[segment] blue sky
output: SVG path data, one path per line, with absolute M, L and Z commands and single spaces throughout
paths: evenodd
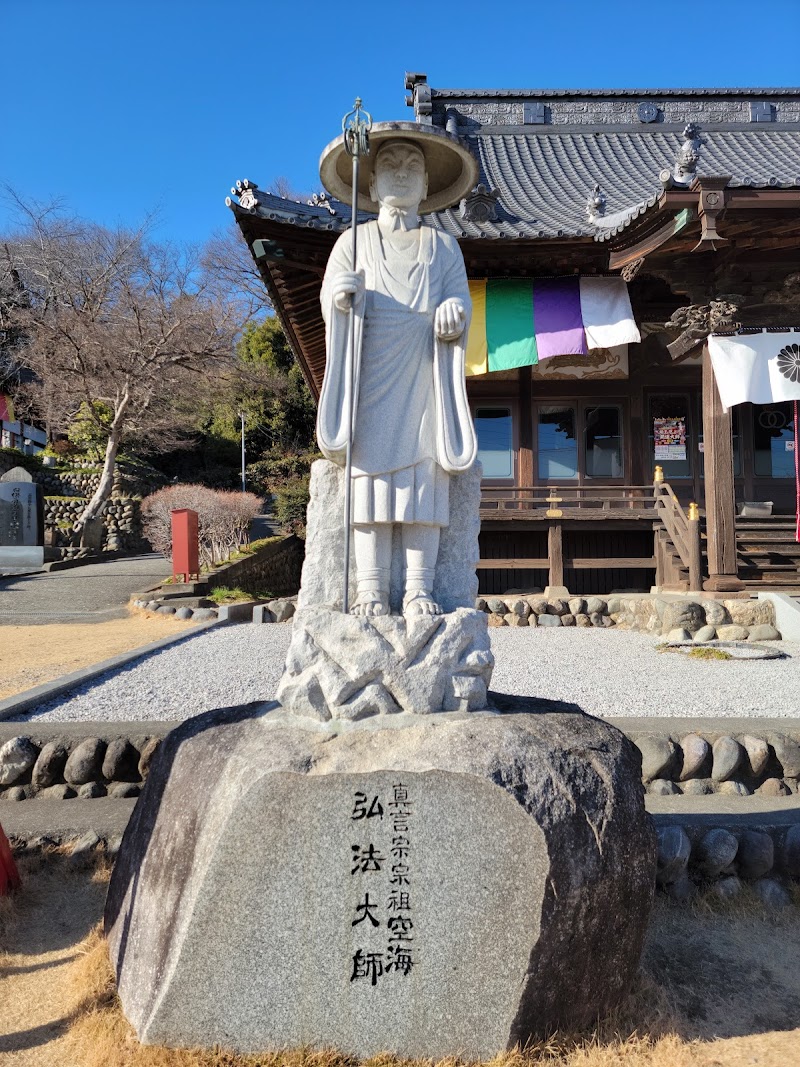
M 247 177 L 266 189 L 280 175 L 303 193 L 319 188 L 317 164 L 320 151 L 340 130 L 341 118 L 358 94 L 377 120 L 412 118 L 404 103 L 403 74 L 406 69 L 426 72 L 433 87 L 536 87 L 771 86 L 800 84 L 800 0 L 775 0 L 761 5 L 735 0 L 709 7 L 605 0 L 566 0 L 547 6 L 534 2 L 357 3 L 183 0 L 0 0 L 0 101 L 0 183 L 9 183 L 26 199 L 62 198 L 76 213 L 105 224 L 137 223 L 149 212 L 158 211 L 158 236 L 178 241 L 200 241 L 229 223 L 224 199 L 233 181 Z M 0 199 L 0 232 L 8 225 L 8 206 Z M 400 8 L 405 24 L 391 14 Z

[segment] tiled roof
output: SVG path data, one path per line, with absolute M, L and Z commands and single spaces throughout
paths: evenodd
M 800 88 L 784 87 L 747 87 L 709 88 L 606 88 L 588 89 L 584 88 L 548 89 L 432 89 L 432 96 L 451 99 L 478 98 L 558 98 L 573 97 L 602 98 L 606 97 L 625 98 L 654 97 L 734 97 L 738 96 L 757 97 L 780 97 L 800 95 Z
M 566 236 L 596 235 L 599 231 L 615 228 L 654 204 L 662 189 L 658 174 L 673 165 L 683 139 L 679 133 L 655 132 L 641 133 L 562 133 L 505 135 L 489 134 L 470 139 L 481 165 L 483 183 L 499 191 L 497 221 L 476 224 L 463 219 L 458 206 L 440 213 L 429 220 L 458 237 L 548 238 Z M 698 174 L 731 175 L 730 186 L 771 187 L 800 186 L 800 131 L 748 131 L 702 133 L 706 143 L 701 150 Z M 607 199 L 605 215 L 595 223 L 589 221 L 586 213 L 587 198 L 596 183 Z
M 490 91 L 433 89 L 433 122 L 445 118 L 444 101 L 458 98 L 458 130 L 467 140 L 480 163 L 481 183 L 498 194 L 495 219 L 481 223 L 465 218 L 460 205 L 426 217 L 429 223 L 461 239 L 541 239 L 585 237 L 601 241 L 618 232 L 655 204 L 662 190 L 659 174 L 673 166 L 684 139 L 679 124 L 655 121 L 634 127 L 618 123 L 619 113 L 608 111 L 608 121 L 599 121 L 597 113 L 575 112 L 567 125 L 531 125 L 515 120 L 517 103 L 502 101 L 506 97 L 623 97 L 628 101 L 644 96 L 685 98 L 694 97 L 728 97 L 719 104 L 727 121 L 701 125 L 702 144 L 697 175 L 731 176 L 730 187 L 777 188 L 800 187 L 800 121 L 749 122 L 748 96 L 800 97 L 798 89 L 767 90 L 753 89 Z M 334 216 L 323 207 L 300 204 L 257 190 L 257 215 L 312 229 L 340 232 L 350 224 L 350 207 L 331 200 Z M 592 222 L 587 215 L 587 198 L 596 184 L 606 199 L 605 214 Z M 483 98 L 488 103 L 471 105 L 465 99 Z M 577 100 L 568 106 L 583 107 L 587 101 Z M 665 101 L 668 110 L 676 102 Z

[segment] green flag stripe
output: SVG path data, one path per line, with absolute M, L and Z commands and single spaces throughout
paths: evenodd
M 486 326 L 489 372 L 536 364 L 538 359 L 534 327 L 533 306 L 533 286 L 531 280 L 494 279 L 487 282 L 486 310 Z

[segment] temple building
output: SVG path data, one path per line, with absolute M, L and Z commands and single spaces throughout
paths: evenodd
M 526 365 L 492 370 L 492 355 L 467 378 L 483 467 L 480 586 L 483 593 L 565 586 L 574 594 L 636 589 L 732 591 L 777 588 L 800 595 L 796 419 L 793 401 L 723 404 L 712 361 L 714 338 L 760 343 L 765 331 L 779 339 L 788 382 L 800 377 L 800 298 L 800 89 L 486 90 L 432 88 L 423 73 L 405 75 L 415 121 L 437 126 L 466 140 L 480 164 L 480 184 L 459 204 L 423 219 L 458 238 L 470 278 L 486 303 L 479 329 L 486 329 L 491 295 L 513 281 L 544 291 L 553 279 L 570 279 L 583 294 L 587 279 L 614 277 L 625 281 L 637 339 L 604 347 L 573 347 Z M 322 276 L 334 241 L 350 224 L 350 207 L 321 194 L 297 204 L 241 180 L 229 201 L 312 392 L 318 398 L 325 366 L 325 332 L 319 301 Z

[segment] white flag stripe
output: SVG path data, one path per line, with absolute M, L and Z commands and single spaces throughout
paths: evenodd
M 580 298 L 581 312 L 588 348 L 610 348 L 617 345 L 639 342 L 641 338 L 633 316 L 626 282 L 620 277 L 580 277 Z
M 744 402 L 764 404 L 800 399 L 800 331 L 788 331 L 780 333 L 765 333 L 726 337 L 709 336 L 709 352 L 722 403 L 726 409 Z

